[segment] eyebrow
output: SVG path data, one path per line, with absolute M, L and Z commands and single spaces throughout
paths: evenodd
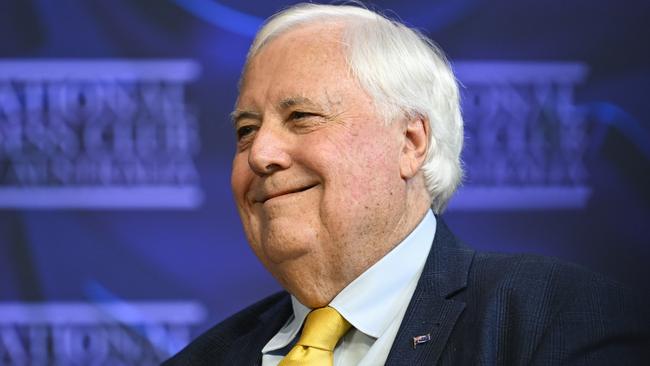
M 249 119 L 260 120 L 262 119 L 260 114 L 256 112 L 247 110 L 236 110 L 230 113 L 230 115 L 233 125 L 236 125 L 240 120 L 245 119 Z
M 280 100 L 279 106 L 281 110 L 285 110 L 295 106 L 298 105 L 306 105 L 312 107 L 317 107 L 317 104 L 313 102 L 313 101 L 306 97 L 291 97 L 283 99 L 281 102 Z
M 289 109 L 298 105 L 303 105 L 308 106 L 314 108 L 318 108 L 318 104 L 314 102 L 310 99 L 306 97 L 289 97 L 280 101 L 278 105 L 280 110 L 284 110 Z M 262 117 L 260 113 L 254 111 L 248 110 L 234 110 L 230 115 L 233 125 L 236 125 L 240 120 L 245 119 L 251 119 L 261 121 Z

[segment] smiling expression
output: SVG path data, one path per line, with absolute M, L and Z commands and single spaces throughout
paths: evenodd
M 273 40 L 251 59 L 245 71 L 236 108 L 233 115 L 238 142 L 232 170 L 232 188 L 248 241 L 257 256 L 282 285 L 304 304 L 311 307 L 323 306 L 347 284 L 380 258 L 408 233 L 402 230 L 407 213 L 406 181 L 401 173 L 404 138 L 404 125 L 399 123 L 385 124 L 376 111 L 371 99 L 349 72 L 340 40 L 341 30 L 330 24 L 304 26 L 290 31 Z

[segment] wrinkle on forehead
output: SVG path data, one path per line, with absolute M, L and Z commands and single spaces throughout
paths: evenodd
M 280 112 L 294 108 L 306 108 L 308 111 L 320 113 L 324 119 L 335 122 L 341 122 L 340 117 L 345 114 L 349 110 L 342 108 L 344 104 L 341 97 L 336 98 L 335 100 L 331 97 L 331 93 L 325 91 L 323 96 L 314 100 L 303 96 L 295 96 L 282 99 L 274 108 Z M 231 118 L 233 126 L 237 126 L 239 121 L 243 119 L 252 119 L 261 122 L 263 121 L 262 113 L 254 108 L 250 109 L 246 108 L 236 108 L 231 114 Z
M 264 59 L 264 53 L 271 45 L 282 48 L 285 55 L 300 48 L 298 47 L 305 47 L 305 49 L 316 49 L 320 57 L 328 59 L 339 59 L 343 61 L 347 71 L 350 72 L 348 65 L 346 50 L 347 46 L 344 40 L 344 32 L 349 22 L 340 20 L 315 20 L 314 23 L 297 25 L 293 28 L 281 32 L 276 36 L 272 37 L 259 48 L 255 55 L 249 58 L 244 66 L 238 88 L 241 91 L 246 82 L 246 78 L 251 68 L 257 62 Z
M 294 107 L 301 103 L 305 107 L 314 109 L 334 121 L 346 114 L 354 114 L 348 101 L 361 97 L 366 99 L 368 103 L 374 104 L 372 99 L 353 74 L 348 64 L 346 46 L 343 41 L 344 24 L 332 24 L 332 21 L 302 26 L 288 31 L 270 42 L 249 61 L 236 106 L 236 110 L 251 111 L 263 116 L 266 112 L 278 113 L 288 110 L 289 105 Z
M 322 95 L 310 96 L 303 94 L 286 97 L 279 101 L 278 106 L 279 110 L 287 109 L 298 106 L 322 109 L 325 111 L 331 111 L 342 104 L 342 97 L 338 95 L 335 99 L 327 89 L 324 89 Z

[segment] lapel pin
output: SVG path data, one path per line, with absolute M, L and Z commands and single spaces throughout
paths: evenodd
M 425 334 L 427 335 L 422 335 L 413 337 L 413 348 L 415 349 L 417 345 L 425 343 L 431 340 L 431 338 L 430 334 Z

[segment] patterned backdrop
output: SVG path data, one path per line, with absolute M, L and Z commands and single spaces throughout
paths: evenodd
M 293 1 L 175 0 L 5 0 L 0 3 L 0 365 L 82 364 L 139 365 L 157 364 L 210 325 L 280 288 L 248 250 L 230 192 L 229 177 L 235 139 L 228 117 L 235 100 L 237 81 L 251 37 L 264 19 Z M 466 243 L 480 250 L 539 253 L 573 261 L 649 293 L 650 262 L 650 96 L 649 3 L 645 1 L 583 0 L 570 1 L 480 0 L 375 1 L 370 5 L 423 31 L 447 52 L 463 88 L 463 111 L 466 122 L 464 161 L 468 175 L 443 218 Z

